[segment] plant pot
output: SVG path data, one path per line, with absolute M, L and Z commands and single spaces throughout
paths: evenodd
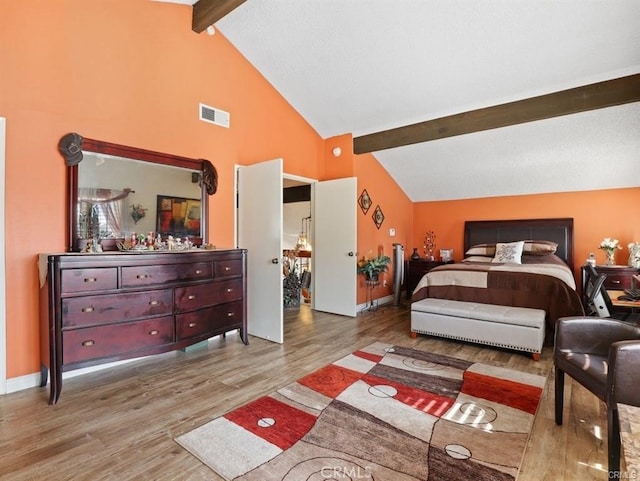
M 379 278 L 379 273 L 365 273 L 365 278 L 367 281 L 374 282 L 378 282 Z

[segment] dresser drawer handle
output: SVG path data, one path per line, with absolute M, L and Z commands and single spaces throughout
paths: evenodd
M 94 311 L 94 308 L 92 307 L 81 308 L 81 312 L 86 313 L 90 313 Z
M 95 343 L 95 341 L 93 340 L 82 341 L 82 346 L 85 347 L 93 346 Z
M 188 324 L 188 327 L 192 328 L 197 326 L 197 323 L 193 322 L 192 322 Z
M 135 277 L 138 279 L 146 279 L 152 277 L 148 274 L 139 274 Z
M 93 277 L 88 277 L 90 278 L 84 278 L 84 282 L 86 283 L 90 283 L 97 282 L 97 278 Z
M 159 301 L 155 300 L 153 300 L 149 302 L 149 305 L 154 306 L 155 306 L 159 304 Z
M 235 312 L 231 311 L 227 313 L 227 317 L 234 317 L 234 313 Z
M 226 292 L 229 293 L 233 292 L 233 289 L 231 288 L 227 288 Z
M 192 294 L 190 295 L 188 295 L 187 298 L 188 300 L 192 300 L 196 298 L 196 295 Z
M 199 269 L 198 269 L 194 272 L 197 274 L 201 274 L 203 271 Z
M 154 329 L 153 331 L 152 329 L 149 333 L 149 335 L 155 336 L 153 335 L 158 335 L 159 331 Z
M 619 280 L 612 279 L 611 282 L 611 284 L 619 284 L 622 282 Z
M 225 271 L 230 271 L 231 269 L 231 267 L 229 266 L 225 266 L 225 270 L 224 268 Z

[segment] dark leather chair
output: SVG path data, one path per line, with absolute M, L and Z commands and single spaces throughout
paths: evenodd
M 640 378 L 640 328 L 631 324 L 614 319 L 591 317 L 568 317 L 559 319 L 556 325 L 554 353 L 555 377 L 555 420 L 557 425 L 562 425 L 563 411 L 564 377 L 565 373 L 606 403 L 607 410 L 607 431 L 609 479 L 616 479 L 620 470 L 620 438 L 617 402 L 640 407 Z

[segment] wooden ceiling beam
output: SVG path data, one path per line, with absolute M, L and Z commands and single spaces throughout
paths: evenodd
M 512 102 L 466 112 L 356 137 L 353 139 L 354 153 L 361 154 L 475 132 L 540 120 L 623 104 L 640 101 L 640 74 L 633 75 Z
M 199 0 L 193 5 L 192 26 L 192 30 L 198 33 L 202 32 L 242 4 L 247 0 Z

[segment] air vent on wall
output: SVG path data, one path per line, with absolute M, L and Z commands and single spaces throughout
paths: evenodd
M 201 103 L 199 105 L 199 118 L 200 120 L 224 127 L 229 128 L 230 122 L 230 114 L 227 112 Z

